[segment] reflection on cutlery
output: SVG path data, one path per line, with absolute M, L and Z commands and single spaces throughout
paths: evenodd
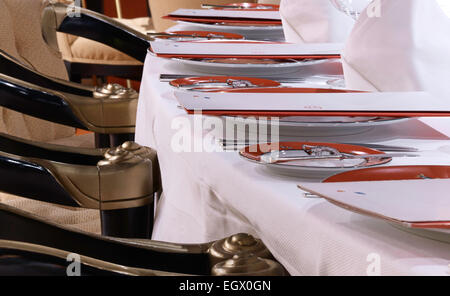
M 205 36 L 203 36 L 195 34 L 189 34 L 169 33 L 159 33 L 147 32 L 147 35 L 153 37 L 168 37 L 177 38 L 175 37 L 183 38 L 187 38 L 206 39 L 231 39 L 226 37 L 224 35 L 216 34 L 212 34 L 212 33 Z
M 206 9 L 217 8 L 237 9 L 247 9 L 249 8 L 248 6 L 240 5 L 226 5 L 208 4 L 202 4 L 201 7 L 202 8 Z M 258 5 L 256 6 L 251 8 L 256 9 L 274 9 L 274 7 L 273 6 L 263 5 Z
M 302 77 L 286 77 L 266 76 L 256 77 L 258 78 L 267 79 L 279 82 L 280 83 L 320 83 L 327 84 L 328 81 L 334 79 L 340 79 L 343 77 L 339 75 L 316 75 L 318 76 Z M 175 79 L 203 76 L 200 74 L 160 74 L 160 82 L 169 82 Z M 213 77 L 215 76 L 210 76 Z
M 398 153 L 382 154 L 368 154 L 358 155 L 342 153 L 326 155 L 318 155 L 296 156 L 292 156 L 286 157 L 282 155 L 284 151 L 274 151 L 261 156 L 261 162 L 269 164 L 272 164 L 284 162 L 304 160 L 330 160 L 334 159 L 338 160 L 351 159 L 359 159 L 382 158 L 407 157 L 419 157 L 419 155 L 411 154 Z
M 316 199 L 321 198 L 321 197 L 311 193 L 305 192 L 304 195 L 305 198 L 309 198 Z
M 395 152 L 417 152 L 420 150 L 414 147 L 396 146 L 378 144 L 356 143 L 341 143 L 341 144 L 361 146 L 382 151 Z M 233 148 L 237 149 L 239 147 L 243 147 L 251 145 L 260 144 L 256 142 L 246 141 L 241 141 L 229 139 L 218 139 L 219 144 L 225 148 Z

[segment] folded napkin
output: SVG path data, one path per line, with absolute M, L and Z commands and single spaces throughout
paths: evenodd
M 442 8 L 447 15 L 448 16 L 450 17 L 450 1 L 446 0 L 437 0 L 438 3 Z
M 371 17 L 365 13 L 361 15 L 352 32 L 346 44 L 342 59 L 347 87 L 353 89 L 379 91 L 426 91 L 440 95 L 450 95 L 450 84 L 448 80 L 450 76 L 450 20 L 436 0 L 379 0 L 381 11 L 380 17 Z
M 310 43 L 345 42 L 355 23 L 354 19 L 337 9 L 335 5 L 329 0 L 281 0 L 280 12 L 282 19 L 285 36 L 288 42 L 297 43 Z M 358 11 L 363 10 L 370 2 L 370 0 L 352 0 L 351 5 Z

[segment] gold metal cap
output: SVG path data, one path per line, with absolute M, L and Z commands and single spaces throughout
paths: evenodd
M 101 209 L 107 210 L 130 207 L 138 207 L 147 204 L 153 200 L 153 195 L 157 190 L 157 184 L 154 184 L 154 172 L 158 170 L 155 151 L 147 147 L 141 146 L 133 142 L 127 142 L 119 147 L 107 150 L 104 155 L 105 159 L 97 163 L 99 172 L 100 200 Z
M 138 98 L 138 94 L 134 89 L 130 88 L 126 88 L 119 84 L 106 84 L 101 87 L 97 87 L 94 92 L 94 96 L 95 98 L 99 98 L 106 99 L 104 98 L 115 99 L 136 99 Z
M 235 255 L 244 252 L 250 252 L 254 254 L 259 257 L 266 258 L 273 258 L 270 252 L 261 240 L 255 238 L 251 235 L 243 233 L 239 233 L 224 239 L 217 241 L 210 246 L 209 252 L 211 256 L 211 260 L 214 264 L 221 261 L 232 258 Z
M 233 256 L 232 258 L 222 262 L 216 264 L 212 269 L 212 275 L 219 276 L 281 276 L 285 275 L 283 267 L 278 263 L 272 260 L 268 259 L 264 259 L 257 256 L 249 252 L 243 252 Z

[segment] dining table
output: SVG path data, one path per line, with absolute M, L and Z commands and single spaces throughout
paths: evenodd
M 209 116 L 188 115 L 174 96 L 174 88 L 165 81 L 160 81 L 160 74 L 195 74 L 205 76 L 176 61 L 156 57 L 149 52 L 145 61 L 137 112 L 136 143 L 157 149 L 162 181 L 163 193 L 156 203 L 153 240 L 180 243 L 204 243 L 238 233 L 249 233 L 261 239 L 276 258 L 291 275 L 444 275 L 450 275 L 450 244 L 417 235 L 395 227 L 383 220 L 346 210 L 317 197 L 306 194 L 297 186 L 305 182 L 312 182 L 292 175 L 281 175 L 260 164 L 245 160 L 235 149 L 224 149 L 216 140 L 221 139 L 202 124 Z M 418 164 L 450 165 L 450 118 L 412 118 L 389 125 L 376 126 L 362 133 L 339 135 L 298 135 L 288 141 L 299 141 L 371 143 L 412 147 L 417 148 L 421 157 L 414 160 Z M 337 60 L 322 64 L 309 66 L 288 76 L 305 78 L 315 75 L 340 75 L 342 70 Z M 388 165 L 402 165 L 412 160 L 405 158 L 394 158 Z M 196 149 L 177 149 L 180 137 Z M 383 195 L 383 187 L 378 194 Z

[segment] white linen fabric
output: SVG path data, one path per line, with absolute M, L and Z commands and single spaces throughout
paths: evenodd
M 163 183 L 164 195 L 157 205 L 156 218 L 153 235 L 155 240 L 183 243 L 200 243 L 222 238 L 240 232 L 246 232 L 260 237 L 274 255 L 292 275 L 448 275 L 450 259 L 449 244 L 420 237 L 397 229 L 383 221 L 344 210 L 321 199 L 305 198 L 297 186 L 303 180 L 293 177 L 281 176 L 243 159 L 235 152 L 176 152 L 173 148 L 173 142 L 180 133 L 180 123 L 190 123 L 192 129 L 196 127 L 195 120 L 179 107 L 169 83 L 159 82 L 159 73 L 194 73 L 182 65 L 148 55 L 145 64 L 140 93 L 136 130 L 136 140 L 139 144 L 157 148 Z M 328 138 L 298 138 L 302 140 L 354 142 L 361 141 L 417 147 L 421 150 L 435 151 L 448 154 L 449 138 L 417 120 L 391 126 L 375 128 L 363 134 Z M 443 154 L 438 157 L 432 156 L 421 158 L 424 163 L 443 164 L 442 160 L 450 159 Z M 443 127 L 441 131 L 449 134 L 450 119 L 436 118 L 433 124 Z M 202 142 L 201 136 L 210 133 L 205 130 L 189 138 L 192 144 Z M 408 158 L 395 158 L 391 165 L 402 165 Z M 380 259 L 379 269 L 372 267 L 376 258 Z M 301 75 L 309 75 L 304 70 Z
M 438 3 L 447 15 L 449 18 L 450 16 L 450 1 L 446 0 L 437 0 Z
M 355 23 L 354 19 L 340 11 L 336 8 L 330 0 L 282 0 L 280 10 L 286 41 L 294 43 L 308 43 L 345 42 Z M 371 0 L 352 0 L 352 6 L 358 11 L 364 10 Z
M 372 91 L 427 91 L 440 96 L 450 96 L 450 85 L 447 80 L 450 75 L 450 20 L 435 0 L 395 0 L 380 0 L 381 17 L 370 17 L 363 13 L 354 28 L 346 44 L 342 57 L 347 88 Z

